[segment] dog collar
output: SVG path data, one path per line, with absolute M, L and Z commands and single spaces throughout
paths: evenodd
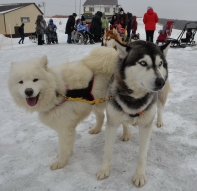
M 129 114 L 130 117 L 136 117 L 140 116 L 143 112 L 144 111 L 139 111 L 138 113 L 134 114 Z

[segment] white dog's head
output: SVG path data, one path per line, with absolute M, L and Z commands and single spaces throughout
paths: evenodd
M 123 80 L 129 89 L 133 89 L 140 88 L 144 89 L 144 91 L 148 91 L 153 92 L 161 90 L 165 84 L 168 76 L 168 71 L 167 62 L 165 58 L 167 51 L 169 47 L 170 43 L 168 43 L 159 47 L 152 43 L 144 41 L 139 40 L 126 45 L 123 45 L 117 42 L 117 50 L 119 53 L 119 60 L 118 60 L 116 73 L 119 73 L 119 79 Z
M 11 67 L 9 77 L 8 84 L 9 90 L 14 100 L 17 104 L 18 105 L 24 108 L 28 111 L 41 111 L 43 107 L 45 109 L 49 101 L 54 95 L 54 88 L 55 86 L 53 77 L 49 71 L 48 73 L 47 62 L 47 58 L 48 57 L 44 56 L 43 57 L 39 59 L 37 58 L 31 59 L 27 61 L 18 63 L 11 63 Z

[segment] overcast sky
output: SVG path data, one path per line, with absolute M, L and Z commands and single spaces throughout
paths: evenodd
M 122 6 L 125 11 L 126 12 L 130 12 L 138 16 L 143 16 L 145 11 L 146 11 L 148 6 L 152 6 L 155 12 L 157 12 L 158 16 L 161 18 L 188 20 L 197 21 L 197 0 L 137 0 L 118 0 L 118 3 Z M 77 15 L 79 12 L 79 8 L 80 0 L 50 0 L 45 0 L 46 4 L 46 15 L 49 16 L 58 14 L 65 15 L 71 14 L 76 11 L 75 10 L 75 1 L 76 1 L 76 9 Z M 43 1 L 35 0 L 36 1 L 30 0 L 0 0 L 0 3 L 8 3 L 31 2 L 40 3 Z M 81 0 L 81 4 L 82 6 L 85 1 L 86 0 Z M 82 10 L 81 8 L 81 14 L 82 12 L 83 8 Z M 41 7 L 42 11 L 44 10 Z

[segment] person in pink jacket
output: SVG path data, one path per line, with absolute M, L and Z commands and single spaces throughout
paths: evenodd
M 157 13 L 153 11 L 153 8 L 149 6 L 147 9 L 147 12 L 144 14 L 143 21 L 145 25 L 146 37 L 146 41 L 148 41 L 153 42 L 154 30 L 155 32 L 156 26 L 157 21 L 158 23 L 158 18 Z

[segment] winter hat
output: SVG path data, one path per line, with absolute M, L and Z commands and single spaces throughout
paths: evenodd
M 75 13 L 71 14 L 74 16 L 77 16 L 77 14 Z
M 150 5 L 147 9 L 147 10 L 152 9 L 153 9 Z

